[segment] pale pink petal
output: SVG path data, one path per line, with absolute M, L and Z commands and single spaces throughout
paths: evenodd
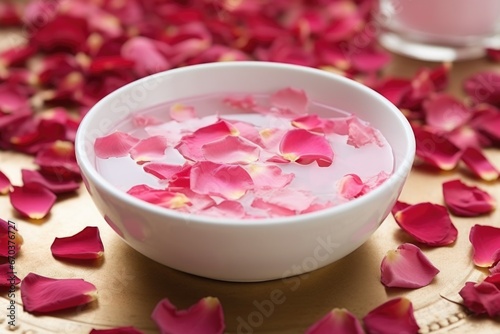
M 307 115 L 296 118 L 292 121 L 292 125 L 297 128 L 304 129 L 310 131 L 323 133 L 328 134 L 334 132 L 336 126 L 334 121 L 329 119 L 324 119 L 315 114 Z
M 167 147 L 167 139 L 163 136 L 152 136 L 141 140 L 129 150 L 130 155 L 138 164 L 142 164 L 149 161 L 162 159 L 165 155 L 165 151 Z
M 335 205 L 333 202 L 328 202 L 324 203 L 312 203 L 307 209 L 300 212 L 302 214 L 314 212 L 326 209 L 331 207 Z
M 463 152 L 461 158 L 462 161 L 474 175 L 486 181 L 492 181 L 498 179 L 500 174 L 499 172 L 486 157 L 481 151 L 476 148 L 472 147 L 467 147 Z
M 72 179 L 64 180 L 66 179 L 55 179 L 44 175 L 37 171 L 33 170 L 21 169 L 23 185 L 29 184 L 33 183 L 38 184 L 46 188 L 55 194 L 59 194 L 71 192 L 75 191 L 80 188 L 80 183 Z
M 427 125 L 431 126 L 435 129 L 448 132 L 453 130 L 463 125 L 471 118 L 472 114 L 465 105 L 452 96 L 444 93 L 434 95 L 430 98 L 424 101 L 423 105 L 425 114 L 425 118 Z
M 292 162 L 306 165 L 316 161 L 320 167 L 329 167 L 332 163 L 334 154 L 328 141 L 324 136 L 315 134 L 303 129 L 292 129 L 294 130 L 287 131 L 283 137 L 280 144 L 280 154 L 286 159 Z
M 223 102 L 233 108 L 234 108 L 245 111 L 250 111 L 254 110 L 257 105 L 252 95 L 246 95 L 241 97 L 239 96 L 229 96 L 225 98 Z
M 365 186 L 363 182 L 359 176 L 355 174 L 345 174 L 337 183 L 338 194 L 343 197 L 350 200 L 358 197 L 362 195 L 364 190 Z
M 363 319 L 364 324 L 368 334 L 394 333 L 417 334 L 419 330 L 419 327 L 414 316 L 413 305 L 408 299 L 403 297 L 390 300 L 370 311 Z
M 151 188 L 145 185 L 139 185 L 133 187 L 127 191 L 127 193 L 137 198 L 147 202 L 153 204 L 170 209 L 180 209 L 191 204 L 188 197 L 184 193 L 175 192 L 167 190 Z
M 286 186 L 294 179 L 295 175 L 292 173 L 284 174 L 282 170 L 277 166 L 269 165 L 251 164 L 244 167 L 250 175 L 254 183 L 256 189 L 263 189 L 282 188 Z
M 140 114 L 134 114 L 132 117 L 132 121 L 135 126 L 138 127 L 146 127 L 161 124 L 162 122 L 158 119 L 152 116 Z
M 259 131 L 260 137 L 264 148 L 271 152 L 275 152 L 279 150 L 279 146 L 281 141 L 283 137 L 287 131 L 282 129 L 274 128 L 266 128 Z
M 260 199 L 267 203 L 279 206 L 288 210 L 296 211 L 300 212 L 305 210 L 309 208 L 316 198 L 315 196 L 308 192 L 303 190 L 292 189 L 288 187 L 284 187 L 286 188 L 263 190 L 258 191 L 254 194 L 256 195 L 256 199 Z
M 473 251 L 473 260 L 474 264 L 480 267 L 490 267 L 500 260 L 500 228 L 476 224 L 470 229 L 469 239 L 472 245 Z
M 173 165 L 161 162 L 150 162 L 144 164 L 143 167 L 144 171 L 148 173 L 153 175 L 162 180 L 169 180 L 175 175 L 181 171 L 185 167 L 182 165 Z
M 298 115 L 307 113 L 308 102 L 308 98 L 305 92 L 303 90 L 287 87 L 289 88 L 282 89 L 272 94 L 270 98 L 270 103 L 275 107 L 279 109 L 281 114 L 293 114 Z
M 259 159 L 260 153 L 260 148 L 250 142 L 235 136 L 227 136 L 225 137 L 202 146 L 202 151 L 205 159 L 212 162 L 219 163 L 225 163 L 232 164 L 230 163 L 246 164 L 254 162 Z
M 258 209 L 260 209 L 266 211 L 269 216 L 272 217 L 292 216 L 296 215 L 296 211 L 291 209 L 286 208 L 282 206 L 276 204 L 270 203 L 260 198 L 254 198 L 254 199 L 251 204 L 251 207 Z
M 496 208 L 496 201 L 490 194 L 479 188 L 474 186 L 469 186 L 463 183 L 458 179 L 446 182 L 442 184 L 444 201 L 451 212 L 456 215 L 472 217 L 491 212 Z
M 201 212 L 204 213 L 202 214 L 214 217 L 220 217 L 235 218 L 242 219 L 245 215 L 245 210 L 243 206 L 240 202 L 228 200 L 225 200 L 220 203 L 209 207 Z
M 24 216 L 33 219 L 42 219 L 49 213 L 57 198 L 56 195 L 44 187 L 38 184 L 29 184 L 21 187 L 17 186 L 12 186 L 13 190 L 9 194 L 11 203 L 15 210 Z
M 192 190 L 200 194 L 220 196 L 226 199 L 233 200 L 241 198 L 249 190 L 254 188 L 254 184 L 250 176 L 246 170 L 240 166 L 234 165 L 227 165 L 201 161 L 194 164 L 191 169 L 190 176 Z
M 388 174 L 383 171 L 380 172 L 374 176 L 367 178 L 364 182 L 365 188 L 364 186 L 363 193 L 367 193 L 372 190 L 376 188 L 385 182 L 390 176 L 390 174 Z
M 432 166 L 442 170 L 453 170 L 457 165 L 461 155 L 461 150 L 451 143 L 449 140 L 442 136 L 423 129 L 419 127 L 417 128 L 413 128 L 416 140 L 416 157 L 419 159 Z
M 263 141 L 262 143 L 261 135 L 258 129 L 255 125 L 249 123 L 243 122 L 231 122 L 231 124 L 239 133 L 239 137 L 243 138 L 250 141 L 251 142 L 260 146 L 263 146 Z
M 196 213 L 207 209 L 217 204 L 212 197 L 208 195 L 204 195 L 196 193 L 188 188 L 184 187 L 180 187 L 170 186 L 167 190 L 174 192 L 184 194 L 188 198 L 189 202 L 189 206 L 185 206 L 178 209 L 181 211 Z
M 305 334 L 363 334 L 365 333 L 358 319 L 346 309 L 341 309 L 335 308 L 314 324 L 306 330 Z
M 459 293 L 463 300 L 464 306 L 475 314 L 486 314 L 493 318 L 500 316 L 500 303 L 498 302 L 500 299 L 500 275 L 498 272 L 497 274 L 493 274 L 487 277 L 481 283 L 466 282 L 466 283 Z
M 348 120 L 348 135 L 347 144 L 358 148 L 368 144 L 373 143 L 377 144 L 378 146 L 382 146 L 378 131 L 365 122 L 356 117 L 353 117 Z
M 143 332 L 139 330 L 134 327 L 115 327 L 117 328 L 107 329 L 92 329 L 89 334 L 144 334 Z
M 381 281 L 386 287 L 409 288 L 419 288 L 428 285 L 439 272 L 417 246 L 407 243 L 401 245 L 395 250 L 388 251 L 381 264 Z
M 159 328 L 161 334 L 223 334 L 225 327 L 223 309 L 218 299 L 213 297 L 205 297 L 187 309 L 183 310 L 179 310 L 167 299 L 161 300 L 156 306 L 151 315 L 152 318 Z
M 3 195 L 8 194 L 11 188 L 11 183 L 9 179 L 4 173 L 0 171 L 0 195 Z
M 88 226 L 76 234 L 68 237 L 56 238 L 55 239 L 51 246 L 52 255 L 58 258 L 69 259 L 93 260 L 102 257 L 104 250 L 103 244 L 101 240 L 98 227 Z
M 170 107 L 169 114 L 172 119 L 178 122 L 182 122 L 191 119 L 196 118 L 196 112 L 195 108 L 191 106 L 187 106 L 180 103 L 176 103 Z
M 110 158 L 121 157 L 128 155 L 130 150 L 141 140 L 121 131 L 116 131 L 106 136 L 97 138 L 94 144 L 95 153 L 97 157 L 104 159 Z
M 81 279 L 60 279 L 50 278 L 39 275 L 30 272 L 22 281 L 20 289 L 24 308 L 27 312 L 34 313 L 48 313 L 78 306 L 86 304 L 96 299 L 96 287 L 92 284 Z

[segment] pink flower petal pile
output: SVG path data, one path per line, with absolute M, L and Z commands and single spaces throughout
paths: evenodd
M 104 248 L 100 236 L 98 227 L 88 226 L 73 236 L 60 238 L 55 238 L 55 239 L 51 246 L 51 252 L 56 258 L 68 259 L 91 260 L 100 258 L 103 256 Z

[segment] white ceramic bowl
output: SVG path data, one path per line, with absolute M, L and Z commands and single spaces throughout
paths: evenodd
M 225 62 L 191 66 L 167 71 L 143 78 L 115 91 L 96 104 L 84 118 L 78 130 L 76 141 L 77 158 L 87 188 L 95 204 L 112 228 L 132 247 L 146 256 L 167 266 L 189 273 L 215 279 L 231 281 L 259 281 L 277 279 L 311 271 L 329 264 L 351 253 L 366 241 L 386 217 L 398 197 L 412 165 L 415 151 L 414 135 L 407 121 L 396 107 L 376 92 L 354 81 L 321 70 L 286 64 L 259 62 Z M 283 218 L 238 221 L 185 214 L 165 209 L 139 200 L 115 188 L 96 171 L 93 145 L 96 138 L 108 134 L 115 124 L 133 112 L 165 102 L 207 94 L 236 92 L 269 93 L 285 87 L 299 88 L 306 91 L 310 99 L 357 115 L 381 131 L 392 147 L 395 158 L 395 171 L 389 179 L 373 191 L 348 203 L 313 213 Z

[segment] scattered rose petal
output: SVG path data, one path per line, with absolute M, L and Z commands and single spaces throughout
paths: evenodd
M 474 186 L 468 186 L 457 179 L 446 182 L 442 184 L 444 201 L 451 212 L 458 216 L 472 217 L 491 212 L 495 209 L 496 203 L 493 197 L 489 193 Z
M 365 333 L 358 319 L 346 309 L 341 309 L 335 308 L 314 324 L 306 330 L 306 334 L 330 334 L 334 333 L 337 334 L 363 334 Z
M 64 51 L 76 54 L 79 48 L 84 44 L 88 34 L 88 25 L 85 19 L 72 16 L 59 14 L 45 24 L 41 25 L 37 24 L 39 29 L 35 29 L 33 34 L 30 39 L 30 42 L 37 46 L 41 51 L 51 52 Z
M 466 282 L 464 287 L 460 290 L 459 294 L 463 299 L 463 303 L 466 308 L 475 314 L 486 314 L 492 318 L 500 316 L 500 303 L 498 302 L 500 299 L 500 272 L 486 277 L 481 283 Z
M 500 228 L 475 224 L 470 230 L 469 239 L 472 245 L 473 251 L 473 261 L 476 266 L 483 267 L 490 267 L 500 260 Z
M 72 236 L 61 238 L 56 237 L 51 246 L 52 255 L 58 258 L 69 259 L 80 259 L 84 260 L 95 259 L 102 257 L 104 249 L 98 228 L 93 226 L 87 226 L 83 230 Z
M 286 186 L 294 179 L 295 175 L 292 173 L 284 174 L 281 168 L 277 166 L 269 165 L 253 164 L 244 167 L 250 175 L 254 183 L 256 189 L 263 189 L 282 188 Z
M 169 46 L 161 42 L 142 36 L 136 36 L 131 38 L 126 42 L 123 45 L 121 49 L 121 56 L 134 62 L 135 66 L 134 67 L 136 74 L 141 77 L 170 69 L 172 65 L 167 56 L 170 51 Z
M 486 51 L 488 58 L 496 62 L 500 62 L 500 49 L 487 48 Z
M 142 164 L 149 161 L 162 159 L 165 155 L 165 151 L 167 147 L 167 139 L 162 136 L 152 136 L 141 140 L 130 149 L 130 155 L 138 164 Z
M 245 164 L 254 162 L 260 157 L 260 151 L 259 147 L 237 136 L 226 136 L 226 137 L 213 141 L 202 146 L 202 151 L 205 159 L 209 161 L 217 163 L 238 164 Z
M 482 72 L 476 73 L 470 77 L 465 80 L 464 84 L 464 88 L 466 92 L 475 102 L 482 103 L 488 103 L 496 106 L 500 106 L 500 91 L 499 87 L 498 82 L 500 82 L 500 74 L 495 71 L 486 71 Z
M 308 98 L 304 90 L 289 88 L 282 89 L 272 94 L 270 98 L 270 103 L 280 111 L 283 115 L 290 114 L 294 114 L 296 115 L 305 114 L 307 109 L 308 103 Z
M 395 215 L 400 211 L 401 211 L 411 206 L 410 204 L 403 202 L 398 200 L 393 207 L 391 211 L 392 214 Z
M 256 198 L 261 199 L 265 202 L 271 204 L 276 205 L 289 210 L 294 211 L 302 211 L 308 209 L 317 197 L 306 191 L 286 187 L 286 188 L 264 190 L 260 190 L 255 192 Z
M 389 300 L 381 305 L 370 311 L 363 319 L 366 329 L 368 334 L 377 334 L 381 333 L 388 334 L 399 334 L 397 333 L 418 334 L 419 328 L 414 316 L 412 303 L 406 298 L 402 297 Z
M 94 149 L 97 157 L 104 159 L 115 157 L 122 157 L 128 155 L 130 151 L 134 146 L 140 142 L 140 139 L 134 137 L 126 133 L 118 131 L 116 131 L 106 136 L 97 138 L 94 144 Z
M 134 327 L 116 327 L 118 328 L 106 329 L 92 329 L 89 334 L 144 334 L 143 332 L 139 330 Z
M 195 108 L 191 106 L 187 106 L 179 103 L 176 103 L 170 107 L 170 112 L 169 110 L 170 117 L 174 120 L 178 122 L 182 122 L 196 117 L 196 112 Z
M 22 280 L 20 289 L 23 306 L 26 311 L 32 313 L 48 313 L 69 308 L 71 308 L 89 303 L 96 299 L 96 287 L 92 284 L 81 279 L 60 279 L 45 277 L 34 273 L 30 273 Z
M 23 243 L 23 239 L 21 235 L 14 224 L 4 220 L 0 218 L 0 257 L 4 257 L 6 258 L 14 256 L 18 253 Z M 10 249 L 9 245 L 15 247 Z M 9 249 L 10 250 L 14 251 L 9 253 Z M 10 236 L 14 236 L 13 240 Z
M 71 192 L 76 191 L 80 186 L 80 182 L 70 179 L 66 180 L 62 179 L 55 179 L 49 176 L 44 175 L 37 171 L 33 170 L 21 169 L 23 185 L 29 184 L 33 183 L 38 184 L 46 188 L 55 194 L 59 194 Z
M 11 188 L 11 183 L 9 179 L 4 173 L 0 171 L 0 195 L 3 195 L 8 194 Z
M 283 157 L 288 160 L 300 164 L 306 165 L 316 161 L 320 167 L 329 167 L 332 163 L 334 154 L 328 141 L 324 136 L 315 134 L 303 129 L 294 129 L 285 133 L 280 143 L 280 152 Z
M 11 203 L 15 210 L 22 215 L 31 219 L 42 219 L 49 213 L 56 200 L 56 195 L 44 187 L 38 184 L 29 184 L 21 187 L 19 186 L 13 186 L 13 190 L 9 193 Z
M 9 287 L 9 288 L 15 285 L 17 285 L 22 281 L 14 274 L 16 273 L 14 265 L 12 265 L 9 263 L 2 263 L 4 264 L 0 264 L 0 288 L 3 287 Z
M 414 132 L 416 140 L 416 157 L 430 165 L 438 168 L 442 170 L 451 170 L 455 168 L 461 156 L 461 150 L 451 143 L 449 140 L 442 136 L 421 128 L 414 128 Z
M 476 148 L 472 147 L 468 147 L 462 152 L 461 159 L 471 172 L 478 177 L 486 181 L 492 181 L 498 179 L 500 174 L 499 172 L 484 155 L 481 151 Z
M 187 309 L 183 310 L 179 310 L 167 299 L 161 300 L 156 306 L 151 315 L 152 318 L 159 328 L 161 334 L 197 334 L 201 333 L 208 334 L 223 334 L 225 327 L 223 309 L 218 299 L 213 297 L 205 297 Z
M 396 213 L 394 217 L 399 226 L 406 232 L 419 242 L 432 246 L 444 246 L 453 243 L 456 239 L 458 232 L 453 224 L 445 207 L 440 205 L 425 202 L 412 205 Z
M 80 170 L 76 160 L 74 144 L 71 142 L 57 140 L 49 146 L 39 151 L 36 156 L 34 161 L 40 168 L 40 172 L 58 180 L 80 179 Z
M 463 125 L 471 118 L 472 114 L 463 104 L 453 97 L 447 94 L 441 93 L 433 96 L 426 100 L 423 104 L 427 125 L 431 126 L 435 129 L 443 131 L 451 131 Z
M 417 246 L 407 243 L 401 245 L 395 250 L 388 251 L 381 264 L 381 281 L 386 287 L 409 288 L 419 288 L 428 285 L 439 272 Z

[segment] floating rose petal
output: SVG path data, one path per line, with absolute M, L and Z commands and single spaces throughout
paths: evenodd
M 137 127 L 141 127 L 141 128 L 149 126 L 161 124 L 160 120 L 152 116 L 139 114 L 134 114 L 132 117 L 132 121 L 135 126 Z
M 310 131 L 324 133 L 326 134 L 333 133 L 336 126 L 335 121 L 330 119 L 324 119 L 315 114 L 312 115 L 308 115 L 296 118 L 292 122 L 292 126 Z
M 154 189 L 149 187 L 145 185 L 139 185 L 133 187 L 127 191 L 127 193 L 137 198 L 152 204 L 158 205 L 170 209 L 181 209 L 186 206 L 191 205 L 190 201 L 188 197 L 182 193 L 169 191 L 170 190 Z
M 268 215 L 272 217 L 293 216 L 297 214 L 295 210 L 286 208 L 282 206 L 268 202 L 260 198 L 254 198 L 254 199 L 251 204 L 251 207 L 258 209 L 260 209 L 266 211 Z
M 279 166 L 267 165 L 252 164 L 244 167 L 250 175 L 254 183 L 256 189 L 263 189 L 282 188 L 289 184 L 294 178 L 295 174 L 292 173 L 284 174 Z
M 432 246 L 442 246 L 451 244 L 455 241 L 458 233 L 449 216 L 447 209 L 443 206 L 426 202 L 410 206 L 396 213 L 394 217 L 399 226 L 406 232 L 419 242 Z
M 407 243 L 401 245 L 395 250 L 388 251 L 381 264 L 381 281 L 386 287 L 409 288 L 419 288 L 428 285 L 439 272 L 417 246 Z
M 240 198 L 249 190 L 254 188 L 254 184 L 252 179 L 246 170 L 240 166 L 234 165 L 230 165 L 218 164 L 210 162 L 202 162 L 204 161 L 195 163 L 191 169 L 190 176 L 192 190 L 200 194 L 220 196 L 226 199 L 235 200 Z
M 11 183 L 9 179 L 4 173 L 0 171 L 0 195 L 3 195 L 8 194 L 11 188 Z
M 398 200 L 393 207 L 391 211 L 392 214 L 395 215 L 400 211 L 401 211 L 411 206 L 410 204 L 403 202 Z
M 489 276 L 479 283 L 470 282 L 466 282 L 464 287 L 460 290 L 459 294 L 463 299 L 464 306 L 475 314 L 487 314 L 492 318 L 500 316 L 500 303 L 498 302 L 500 299 L 500 272 Z
M 259 147 L 248 141 L 236 136 L 227 136 L 225 137 L 206 144 L 202 146 L 202 151 L 205 159 L 217 163 L 226 163 L 230 164 L 235 163 L 242 164 L 246 164 L 254 162 L 259 159 L 260 153 Z
M 165 151 L 167 147 L 167 139 L 163 136 L 152 136 L 141 140 L 130 149 L 130 155 L 138 164 L 142 164 L 149 161 L 162 159 L 165 155 Z
M 55 194 L 59 194 L 71 192 L 78 190 L 80 186 L 80 182 L 71 179 L 67 180 L 61 179 L 54 179 L 47 176 L 43 175 L 37 171 L 33 170 L 21 169 L 23 185 L 29 184 L 33 183 L 38 184 L 46 188 Z
M 373 143 L 377 144 L 378 146 L 382 146 L 378 131 L 365 122 L 356 117 L 353 117 L 348 120 L 348 135 L 347 144 L 358 148 L 368 144 Z
M 358 319 L 346 309 L 341 309 L 335 308 L 314 324 L 308 328 L 305 334 L 363 334 L 365 333 Z
M 481 151 L 473 147 L 469 147 L 464 150 L 460 158 L 473 174 L 482 179 L 486 181 L 492 181 L 498 179 L 500 174 L 499 172 L 484 155 Z
M 329 167 L 332 163 L 334 154 L 328 141 L 324 136 L 315 134 L 303 129 L 294 129 L 286 132 L 280 143 L 280 152 L 283 157 L 288 160 L 300 164 L 306 165 L 316 161 L 320 167 Z
M 207 209 L 203 210 L 203 214 L 214 217 L 220 217 L 237 218 L 239 219 L 245 217 L 245 210 L 242 204 L 236 201 L 224 200 L 218 204 L 213 206 L 208 207 Z
M 0 257 L 4 257 L 6 258 L 15 256 L 19 251 L 23 243 L 23 238 L 19 233 L 14 223 L 6 221 L 0 218 Z M 9 245 L 14 247 L 10 249 Z M 11 249 L 13 252 L 8 253 Z M 10 236 L 14 236 L 13 240 Z
M 271 152 L 275 152 L 279 150 L 279 146 L 282 139 L 286 132 L 286 131 L 281 129 L 275 128 L 266 128 L 259 131 L 259 134 L 264 148 Z
M 232 121 L 231 124 L 238 132 L 240 137 L 250 141 L 251 142 L 260 146 L 263 146 L 263 141 L 262 143 L 261 135 L 257 127 L 253 124 L 248 123 L 244 122 L 236 122 Z
M 490 267 L 500 260 L 500 228 L 475 224 L 470 230 L 469 239 L 472 245 L 473 251 L 473 260 L 474 264 L 480 267 Z
M 435 129 L 445 131 L 451 131 L 463 125 L 471 118 L 472 114 L 466 107 L 465 105 L 450 95 L 443 93 L 434 95 L 430 98 L 424 101 L 423 105 L 427 124 Z
M 308 99 L 306 92 L 302 90 L 289 87 L 278 91 L 272 94 L 270 98 L 270 103 L 279 110 L 282 115 L 290 114 L 299 115 L 307 113 Z
M 45 277 L 34 273 L 30 273 L 22 280 L 20 290 L 23 304 L 25 311 L 32 313 L 48 313 L 69 308 L 71 308 L 89 303 L 96 299 L 96 287 L 92 284 L 81 279 L 58 279 Z
M 365 186 L 363 182 L 359 176 L 355 174 L 345 174 L 337 183 L 338 193 L 343 197 L 350 200 L 358 197 L 362 195 Z
M 153 175 L 162 180 L 169 180 L 183 169 L 183 165 L 173 165 L 161 162 L 150 162 L 143 165 L 144 171 L 148 173 Z
M 403 297 L 404 298 L 398 298 L 392 299 L 386 302 L 372 310 L 363 318 L 364 323 L 368 334 L 377 334 L 381 333 L 390 334 L 402 333 L 411 334 L 417 334 L 419 330 L 419 326 L 416 322 L 413 311 L 413 305 L 409 300 Z
M 175 306 L 167 299 L 161 300 L 156 306 L 151 315 L 152 318 L 159 328 L 161 334 L 197 334 L 201 333 L 208 334 L 223 334 L 225 327 L 223 309 L 218 299 L 213 297 L 205 297 L 189 308 L 184 310 L 177 310 Z
M 458 216 L 472 217 L 491 212 L 495 209 L 496 203 L 493 197 L 489 193 L 474 186 L 468 186 L 457 179 L 442 183 L 444 200 L 447 206 L 452 213 Z
M 24 216 L 33 219 L 42 219 L 49 213 L 56 200 L 56 195 L 44 187 L 38 184 L 29 184 L 21 187 L 17 186 L 13 186 L 13 190 L 9 193 L 11 203 L 15 210 Z
M 139 330 L 134 327 L 116 327 L 118 328 L 106 329 L 92 329 L 89 334 L 144 334 L 143 332 Z
M 225 98 L 223 102 L 231 107 L 245 111 L 250 111 L 255 109 L 257 105 L 252 95 L 247 95 L 242 97 L 234 96 L 229 96 Z
M 99 228 L 92 226 L 87 226 L 83 230 L 72 236 L 61 238 L 56 237 L 51 246 L 52 255 L 58 258 L 69 259 L 74 259 L 91 260 L 101 258 L 104 252 L 104 248 L 100 237 Z
M 9 263 L 2 263 L 4 264 L 0 264 L 0 288 L 3 287 L 11 287 L 19 284 L 21 281 L 15 274 L 14 265 Z
M 94 146 L 95 152 L 97 157 L 104 159 L 115 157 L 122 157 L 128 155 L 130 151 L 134 146 L 140 142 L 141 140 L 128 134 L 120 131 L 116 131 L 106 136 L 97 138 L 95 141 Z
M 212 197 L 208 195 L 202 195 L 195 192 L 186 187 L 180 187 L 170 186 L 167 190 L 178 193 L 184 194 L 189 200 L 189 206 L 185 206 L 179 209 L 179 211 L 197 213 L 207 209 L 217 204 Z
M 416 155 L 418 158 L 432 166 L 436 167 L 442 170 L 451 170 L 455 168 L 461 156 L 461 150 L 451 143 L 449 140 L 442 136 L 419 127 L 414 127 L 414 132 L 416 140 Z
M 303 211 L 309 208 L 316 198 L 315 196 L 310 193 L 306 191 L 294 189 L 288 187 L 284 187 L 286 188 L 263 190 L 255 191 L 256 198 L 261 199 L 265 202 L 271 204 L 279 206 L 288 210 L 297 211 Z
M 176 103 L 170 107 L 169 114 L 172 119 L 178 122 L 182 122 L 196 117 L 196 112 L 195 108 L 191 106 L 187 106 L 179 103 Z

